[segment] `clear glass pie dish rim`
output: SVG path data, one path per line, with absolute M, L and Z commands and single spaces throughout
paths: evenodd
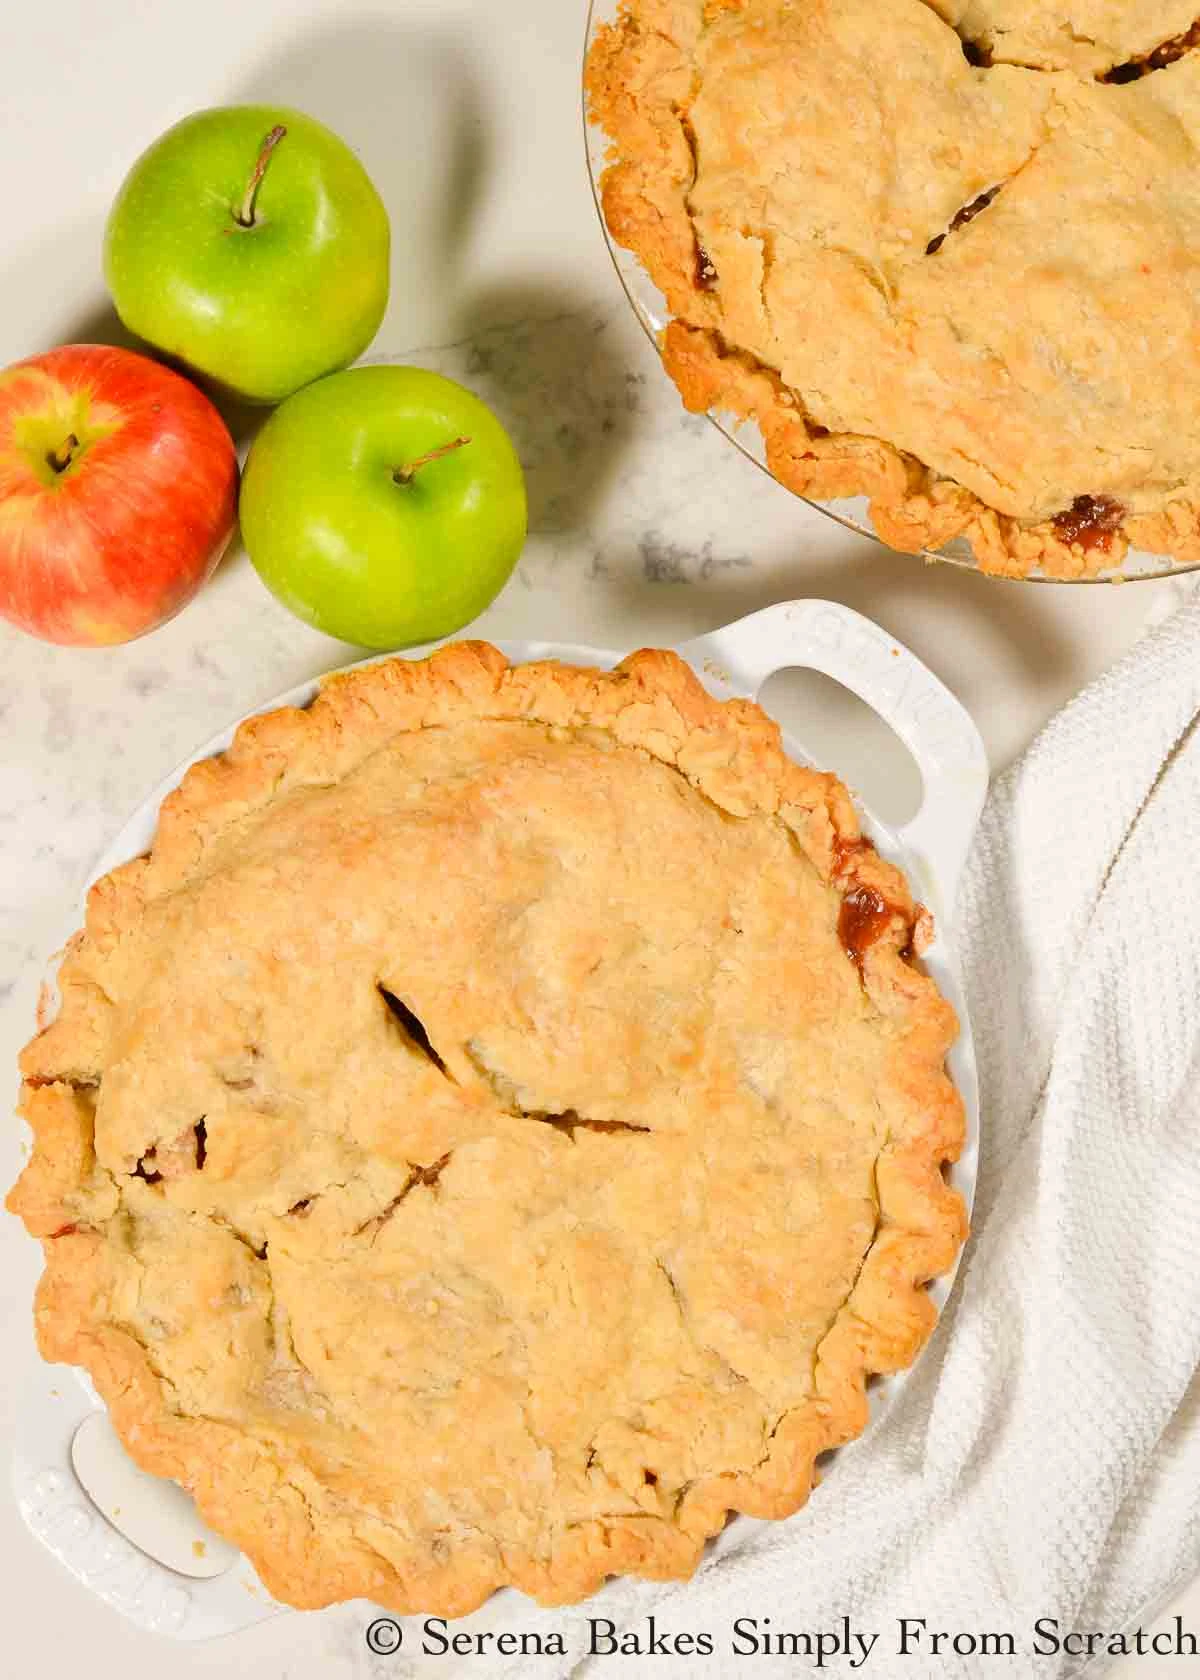
M 610 232 L 603 211 L 600 186 L 610 142 L 605 134 L 589 117 L 585 78 L 581 71 L 581 106 L 585 148 L 591 193 L 605 244 L 625 296 L 657 354 L 661 354 L 660 336 L 670 318 L 665 302 L 638 258 L 618 244 Z M 1200 561 L 1176 561 L 1162 555 L 1130 549 L 1120 564 L 1084 576 L 1061 578 L 1048 576 L 1038 568 L 1020 577 L 989 573 L 980 566 L 966 540 L 959 538 L 938 549 L 921 549 L 912 558 L 953 566 L 1001 581 L 1077 585 L 1167 580 L 1200 570 Z M 799 500 L 853 532 L 887 548 L 870 521 L 867 497 L 817 500 L 794 492 Z M 756 427 L 710 409 L 707 418 L 740 453 L 772 478 Z M 621 0 L 588 0 L 582 67 L 600 27 L 617 19 Z

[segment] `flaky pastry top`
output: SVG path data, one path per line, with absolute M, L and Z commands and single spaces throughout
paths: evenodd
M 868 494 L 877 531 L 893 546 L 913 550 L 966 537 L 986 570 L 1083 576 L 1119 562 L 1129 546 L 1200 560 L 1200 52 L 1189 1 L 909 0 L 626 0 L 619 22 L 598 31 L 587 69 L 591 113 L 614 141 L 602 201 L 612 235 L 639 255 L 668 302 L 664 356 L 689 408 L 718 408 L 760 424 L 771 471 L 797 492 L 822 497 Z
M 901 875 L 864 840 L 842 784 L 787 760 L 774 725 L 751 703 L 716 703 L 675 655 L 646 651 L 609 673 L 546 663 L 514 668 L 490 645 L 464 642 L 419 663 L 395 658 L 330 680 L 309 709 L 273 711 L 242 725 L 230 750 L 192 768 L 163 804 L 152 851 L 99 880 L 59 973 L 60 1011 L 23 1052 L 23 1102 L 36 1150 L 9 1202 L 46 1246 L 36 1319 L 43 1354 L 87 1367 L 136 1461 L 190 1489 L 207 1521 L 246 1551 L 277 1598 L 306 1607 L 360 1595 L 404 1612 L 464 1613 L 506 1582 L 550 1603 L 581 1597 L 610 1574 L 683 1575 L 731 1509 L 782 1517 L 806 1498 L 817 1455 L 863 1427 L 865 1376 L 911 1361 L 934 1317 L 923 1283 L 951 1263 L 965 1231 L 962 1205 L 941 1174 L 962 1143 L 963 1108 L 943 1068 L 955 1016 L 911 956 L 926 927 Z

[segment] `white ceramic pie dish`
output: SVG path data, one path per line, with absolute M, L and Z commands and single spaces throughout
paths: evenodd
M 881 823 L 858 801 L 864 828 L 882 853 L 899 864 L 935 918 L 936 939 L 922 961 L 959 1014 L 961 1032 L 947 1063 L 967 1109 L 967 1145 L 949 1176 L 971 1206 L 976 1179 L 979 1139 L 979 1100 L 970 1026 L 948 926 L 958 881 L 986 790 L 987 764 L 980 735 L 963 707 L 913 655 L 870 621 L 840 605 L 817 600 L 777 604 L 678 648 L 715 697 L 755 696 L 775 672 L 794 667 L 812 668 L 843 683 L 888 722 L 913 755 L 923 780 L 922 804 L 912 822 L 894 830 Z M 15 1434 L 12 1467 L 14 1493 L 27 1526 L 83 1586 L 144 1628 L 187 1640 L 239 1631 L 281 1610 L 264 1591 L 247 1560 L 204 1527 L 181 1489 L 137 1471 L 125 1456 L 86 1377 L 73 1369 L 44 1366 L 39 1372 Z M 86 884 L 151 846 L 161 801 L 192 764 L 226 748 L 242 718 L 202 746 L 154 789 L 95 862 Z M 501 649 L 514 661 L 554 658 L 582 665 L 612 666 L 623 655 L 587 646 L 542 642 L 501 642 Z M 479 1630 L 503 1616 L 518 1596 L 506 1590 L 463 1623 Z M 871 1385 L 872 1422 L 903 1388 L 907 1372 Z M 255 709 L 311 704 L 320 684 L 314 679 Z M 745 1531 L 752 1519 L 737 1516 L 713 1545 L 724 1547 Z M 940 1311 L 953 1286 L 953 1270 L 930 1286 Z M 785 733 L 789 753 L 812 763 L 801 741 Z M 82 899 L 73 909 L 64 940 L 84 919 Z M 142 1543 L 135 1544 L 109 1520 L 109 1512 Z M 103 1501 L 104 1510 L 86 1490 L 81 1475 Z

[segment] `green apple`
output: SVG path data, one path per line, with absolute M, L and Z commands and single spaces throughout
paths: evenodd
M 421 368 L 378 364 L 338 373 L 306 387 L 280 406 L 257 435 L 246 461 L 239 507 L 243 542 L 264 583 L 298 616 L 330 635 L 369 648 L 390 649 L 433 640 L 460 628 L 488 606 L 512 573 L 526 535 L 526 501 L 522 468 L 504 427 L 481 401 L 455 382 Z
M 387 213 L 363 166 L 347 146 L 322 124 L 293 110 L 248 104 L 201 111 L 173 126 L 136 161 L 121 188 L 106 224 L 104 271 L 118 314 L 133 333 L 249 402 L 273 403 L 356 358 L 374 338 L 386 308 L 389 286 L 390 237 Z

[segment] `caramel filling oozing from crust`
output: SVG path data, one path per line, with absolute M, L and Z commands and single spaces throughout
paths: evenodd
M 1076 498 L 1070 507 L 1054 517 L 1053 523 L 1057 534 L 1066 544 L 1077 544 L 1085 550 L 1108 550 L 1126 515 L 1126 510 L 1121 503 L 1110 497 L 1082 495 Z

